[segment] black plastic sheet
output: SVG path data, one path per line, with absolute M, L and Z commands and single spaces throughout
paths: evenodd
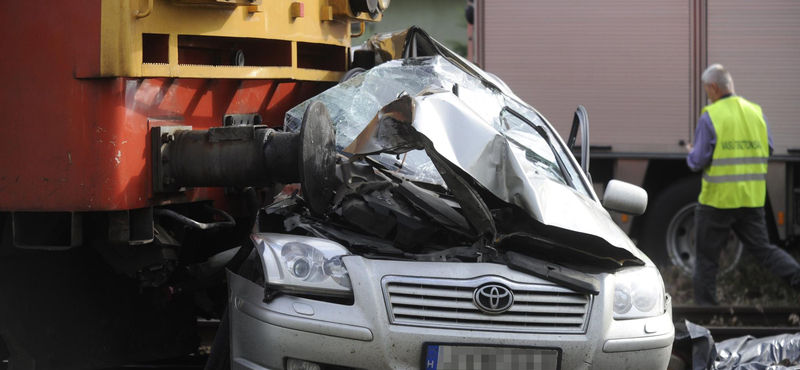
M 714 362 L 717 352 L 714 340 L 708 329 L 685 320 L 685 323 L 675 323 L 675 341 L 673 349 L 680 352 L 687 351 L 691 347 L 691 370 L 711 370 L 715 369 Z

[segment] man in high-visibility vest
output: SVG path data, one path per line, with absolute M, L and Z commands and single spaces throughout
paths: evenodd
M 759 264 L 786 280 L 796 289 L 800 286 L 800 265 L 782 249 L 770 244 L 765 219 L 766 180 L 769 155 L 772 151 L 772 139 L 764 116 L 759 106 L 735 95 L 732 77 L 719 63 L 708 67 L 702 75 L 702 82 L 711 104 L 704 108 L 697 125 L 694 146 L 689 145 L 688 165 L 694 171 L 703 171 L 701 192 L 695 214 L 696 257 L 693 278 L 695 303 L 699 305 L 716 305 L 716 278 L 721 250 L 727 243 L 731 229 Z

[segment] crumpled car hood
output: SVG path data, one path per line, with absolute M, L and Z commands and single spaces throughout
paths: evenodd
M 464 102 L 450 91 L 441 90 L 425 91 L 415 97 L 404 96 L 384 107 L 351 144 L 343 151 L 360 155 L 382 153 L 401 154 L 413 149 L 425 149 L 420 136 L 430 141 L 434 150 L 449 162 L 462 170 L 501 200 L 521 207 L 532 217 L 543 224 L 599 237 L 615 247 L 631 252 L 632 257 L 638 258 L 638 251 L 627 236 L 619 229 L 599 203 L 569 187 L 540 174 L 537 169 L 525 160 L 525 154 L 516 153 L 508 137 L 513 135 L 513 131 L 502 132 L 484 120 Z
M 444 185 L 453 190 L 453 184 L 443 180 L 441 163 L 432 163 L 431 158 L 441 158 L 446 168 L 455 168 L 484 190 L 501 201 L 519 207 L 536 222 L 564 231 L 559 241 L 581 251 L 622 264 L 626 261 L 641 263 L 648 260 L 616 225 L 587 189 L 584 194 L 569 186 L 586 187 L 578 168 L 553 129 L 537 112 L 467 74 L 441 56 L 398 60 L 385 63 L 334 87 L 312 99 L 322 101 L 329 109 L 337 130 L 337 148 L 358 155 L 374 155 L 380 153 L 379 161 L 390 167 L 402 155 L 402 162 L 394 168 L 408 179 Z M 305 107 L 306 102 L 287 113 L 286 126 L 290 130 L 299 128 L 299 120 Z M 554 157 L 554 150 L 569 160 L 561 169 Z M 525 119 L 503 117 L 503 109 L 513 110 Z M 550 141 L 538 134 L 534 127 L 550 133 Z

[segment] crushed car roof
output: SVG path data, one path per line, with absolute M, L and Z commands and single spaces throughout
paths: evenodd
M 442 187 L 454 195 L 455 207 L 442 206 L 442 202 L 427 202 L 440 223 L 463 230 L 465 218 L 479 236 L 488 236 L 490 244 L 511 240 L 543 237 L 557 242 L 563 247 L 621 264 L 627 261 L 640 264 L 647 260 L 612 220 L 597 200 L 580 168 L 552 127 L 537 111 L 517 99 L 501 81 L 472 66 L 465 70 L 463 59 L 454 63 L 453 56 L 434 55 L 395 60 L 384 63 L 339 84 L 289 111 L 286 116 L 285 129 L 298 130 L 306 106 L 312 101 L 322 101 L 328 108 L 336 130 L 337 149 L 352 156 L 351 161 L 366 158 L 393 176 L 417 185 Z M 423 197 L 430 194 L 418 187 L 401 186 L 409 196 Z M 498 208 L 506 208 L 523 217 L 502 217 Z M 444 208 L 458 209 L 465 217 L 455 217 Z

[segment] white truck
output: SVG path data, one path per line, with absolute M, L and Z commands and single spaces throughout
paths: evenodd
M 475 0 L 474 7 L 466 13 L 472 19 L 470 56 L 472 60 L 505 81 L 524 100 L 540 108 L 563 136 L 569 132 L 574 106 L 585 105 L 592 123 L 591 174 L 599 195 L 603 184 L 613 177 L 641 186 L 648 191 L 651 201 L 648 211 L 637 219 L 616 214 L 615 219 L 653 260 L 663 265 L 673 263 L 689 273 L 694 261 L 693 230 L 693 207 L 700 189 L 699 174 L 690 172 L 685 162 L 685 143 L 692 143 L 696 121 L 706 100 L 699 77 L 707 64 L 722 63 L 733 75 L 736 93 L 762 106 L 774 141 L 774 153 L 769 162 L 767 220 L 774 243 L 786 246 L 795 243 L 800 233 L 800 62 L 800 0 L 701 0 L 683 1 L 581 0 L 559 1 L 525 0 Z M 732 237 L 724 264 L 730 269 L 741 253 L 741 245 Z

